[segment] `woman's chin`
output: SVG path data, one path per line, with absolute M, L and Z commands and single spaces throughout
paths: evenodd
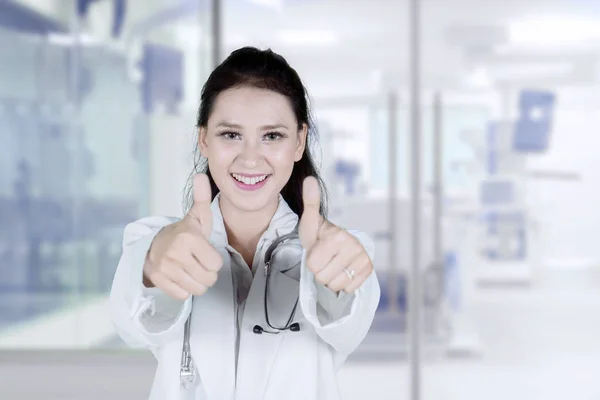
M 221 196 L 227 198 L 228 203 L 236 209 L 246 212 L 253 212 L 263 210 L 270 207 L 277 207 L 279 200 L 279 196 L 270 192 L 256 193 L 249 195 L 245 193 L 240 193 L 236 191 L 235 193 L 222 193 Z

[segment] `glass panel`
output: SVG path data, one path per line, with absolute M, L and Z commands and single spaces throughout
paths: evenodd
M 106 300 L 121 253 L 123 229 L 130 222 L 152 213 L 178 215 L 181 211 L 181 190 L 192 167 L 188 155 L 193 152 L 196 114 L 201 88 L 210 68 L 210 7 L 202 2 L 183 2 L 179 5 L 167 0 L 128 3 L 125 34 L 114 37 L 109 32 L 117 22 L 111 8 L 99 4 L 92 5 L 80 28 L 86 32 L 79 45 L 74 45 L 74 37 L 64 32 L 44 33 L 39 18 L 21 30 L 5 29 L 0 31 L 0 140 L 0 317 L 0 349 L 123 347 L 115 334 L 106 309 Z M 164 191 L 153 160 L 158 157 L 155 148 L 163 142 L 165 133 L 171 133 L 172 143 L 188 146 L 179 164 L 171 162 L 176 187 L 171 197 L 156 199 L 156 192 Z M 56 3 L 54 15 L 57 25 L 68 31 L 72 2 Z
M 598 158 L 591 156 L 597 144 L 598 73 L 597 69 L 598 3 L 583 1 L 554 2 L 541 0 L 518 2 L 452 0 L 447 2 L 422 0 L 423 90 L 439 88 L 443 93 L 444 183 L 443 208 L 444 294 L 439 310 L 449 329 L 439 352 L 423 354 L 422 399 L 528 399 L 595 398 L 600 386 L 590 373 L 600 365 L 599 320 L 596 316 L 600 310 L 598 246 L 593 244 L 600 216 L 597 205 L 600 193 L 597 189 Z M 457 109 L 454 104 L 468 99 L 474 107 Z M 424 119 L 424 132 L 430 128 Z M 424 349 L 428 345 L 424 331 Z
M 386 365 L 391 362 L 397 362 L 407 353 L 405 309 L 397 310 L 406 304 L 401 301 L 404 278 L 401 267 L 390 254 L 395 246 L 390 246 L 390 214 L 388 184 L 389 113 L 397 111 L 384 108 L 386 98 L 373 96 L 361 97 L 346 96 L 321 102 L 317 99 L 315 103 L 324 160 L 323 169 L 331 196 L 329 220 L 345 228 L 362 231 L 374 239 L 375 253 L 374 265 L 381 287 L 382 295 L 378 311 L 369 333 L 358 349 L 349 357 L 346 375 L 342 374 L 344 393 L 350 399 L 360 398 L 384 389 L 376 384 L 358 385 L 349 378 L 355 374 L 369 374 L 380 368 L 387 369 Z M 399 381 L 387 382 L 385 390 L 396 393 L 404 391 Z M 391 304 L 391 296 L 400 300 Z

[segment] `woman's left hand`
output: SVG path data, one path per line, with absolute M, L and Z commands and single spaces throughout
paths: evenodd
M 303 200 L 304 210 L 299 223 L 299 236 L 301 244 L 307 251 L 306 265 L 313 273 L 317 282 L 336 292 L 343 291 L 347 293 L 353 293 L 369 276 L 373 270 L 373 265 L 371 260 L 363 246 L 353 235 L 331 223 L 320 214 L 320 192 L 318 181 L 313 177 L 307 177 L 303 183 Z

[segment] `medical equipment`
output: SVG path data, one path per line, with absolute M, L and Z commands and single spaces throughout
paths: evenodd
M 265 319 L 269 327 L 272 331 L 267 330 L 258 324 L 253 327 L 253 333 L 258 334 L 266 333 L 273 334 L 277 334 L 287 330 L 294 332 L 300 331 L 300 324 L 293 321 L 299 300 L 298 296 L 285 326 L 279 327 L 272 325 L 269 318 L 268 309 L 268 290 L 272 267 L 276 264 L 280 273 L 289 274 L 298 271 L 298 280 L 299 278 L 299 267 L 301 263 L 302 248 L 299 244 L 297 245 L 290 244 L 285 246 L 280 245 L 286 241 L 298 239 L 298 224 L 292 232 L 278 237 L 269 247 L 265 253 L 264 264 L 265 283 L 264 302 L 264 307 Z M 190 345 L 190 338 L 191 318 L 188 317 L 184 330 L 184 338 L 181 362 L 180 375 L 180 379 L 183 385 L 186 389 L 195 382 L 196 374 L 196 368 L 191 356 Z M 286 260 L 293 260 L 292 264 L 284 266 L 282 269 L 278 261 L 277 253 L 286 249 L 293 251 L 292 257 L 285 257 Z
M 273 331 L 266 330 L 258 324 L 253 327 L 253 332 L 256 334 L 262 334 L 263 332 L 272 334 L 276 334 L 289 329 L 291 331 L 296 332 L 300 330 L 300 326 L 298 322 L 292 323 L 297 307 L 299 296 L 297 298 L 289 318 L 284 327 L 278 327 L 274 326 L 270 323 L 268 311 L 268 290 L 271 273 L 271 267 L 274 255 L 276 249 L 281 249 L 279 245 L 288 240 L 298 239 L 298 227 L 297 225 L 291 233 L 279 237 L 270 245 L 265 254 L 264 271 L 265 277 L 264 306 L 265 319 L 268 325 Z M 301 261 L 301 260 L 284 269 L 279 269 L 283 273 L 287 272 L 295 268 L 299 268 Z M 298 246 L 299 252 L 299 256 L 301 257 L 302 247 Z M 296 260 L 298 258 L 291 258 L 292 260 Z

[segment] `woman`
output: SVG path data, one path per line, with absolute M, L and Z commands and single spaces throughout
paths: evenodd
M 212 72 L 203 89 L 198 119 L 198 148 L 205 163 L 196 167 L 191 179 L 193 203 L 184 218 L 147 217 L 130 224 L 125 228 L 123 251 L 115 276 L 110 298 L 112 318 L 121 338 L 131 346 L 149 348 L 159 361 L 150 399 L 336 399 L 340 396 L 336 381 L 336 372 L 367 334 L 379 302 L 380 290 L 373 268 L 373 244 L 364 234 L 343 230 L 326 220 L 325 191 L 310 152 L 310 142 L 314 139 L 305 90 L 299 77 L 283 58 L 269 50 L 243 48 L 234 52 Z M 181 370 L 186 324 L 188 320 L 192 383 L 182 385 Z M 297 235 L 270 250 L 271 243 L 296 230 Z

